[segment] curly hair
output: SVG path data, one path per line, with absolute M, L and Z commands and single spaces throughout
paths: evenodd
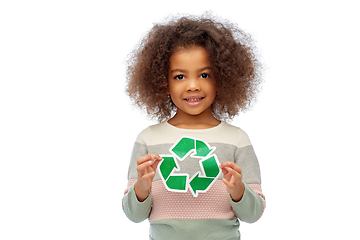
M 149 117 L 156 119 L 160 122 L 170 117 L 177 108 L 168 95 L 169 90 L 168 81 L 169 61 L 171 54 L 179 48 L 188 48 L 194 46 L 203 46 L 207 52 L 216 83 L 216 96 L 211 108 L 214 117 L 220 120 L 230 120 L 240 112 L 249 109 L 257 94 L 261 81 L 261 66 L 253 40 L 250 35 L 241 30 L 238 26 L 227 21 L 218 22 L 213 17 L 204 15 L 199 17 L 195 16 L 189 16 L 168 20 L 164 23 L 154 25 L 136 49 L 129 55 L 127 73 L 127 92 L 136 105 L 143 109 L 145 108 Z

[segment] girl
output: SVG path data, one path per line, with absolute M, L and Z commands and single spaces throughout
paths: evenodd
M 130 163 L 128 177 L 128 185 L 122 203 L 123 209 L 127 217 L 134 222 L 140 222 L 148 218 L 150 222 L 149 238 L 157 240 L 164 239 L 240 239 L 239 220 L 251 223 L 257 221 L 261 216 L 265 207 L 265 199 L 262 193 L 259 165 L 252 146 L 246 133 L 239 128 L 228 124 L 225 120 L 230 120 L 241 111 L 248 109 L 261 82 L 260 65 L 257 59 L 250 36 L 239 29 L 236 25 L 225 22 L 221 23 L 210 17 L 197 17 L 189 16 L 155 25 L 138 47 L 131 55 L 128 68 L 128 80 L 127 91 L 129 95 L 139 107 L 145 108 L 149 116 L 157 119 L 160 123 L 147 128 L 139 134 L 134 146 Z

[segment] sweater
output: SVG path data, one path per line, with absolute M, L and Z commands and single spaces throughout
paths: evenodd
M 123 209 L 127 217 L 134 222 L 140 222 L 146 219 L 150 221 L 149 239 L 160 240 L 185 239 L 190 240 L 194 239 L 221 240 L 240 239 L 239 225 L 241 221 L 251 223 L 256 222 L 261 216 L 265 208 L 265 198 L 262 192 L 261 185 L 260 167 L 252 145 L 246 133 L 241 129 L 222 121 L 218 126 L 207 129 L 180 129 L 165 122 L 148 127 L 139 134 L 135 143 L 130 161 L 128 175 L 128 184 L 122 202 Z M 134 189 L 134 184 L 137 178 L 137 159 L 149 153 L 158 154 L 164 158 L 159 164 L 148 197 L 142 202 L 138 202 Z M 238 202 L 234 202 L 226 190 L 226 185 L 222 182 L 223 174 L 217 165 L 227 161 L 234 161 L 241 169 L 245 189 L 242 199 Z

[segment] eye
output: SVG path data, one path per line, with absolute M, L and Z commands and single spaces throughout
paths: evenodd
M 182 80 L 186 77 L 183 75 L 178 75 L 174 77 L 174 79 L 181 80 Z
M 201 76 L 201 78 L 208 78 L 209 76 L 210 75 L 206 73 L 202 73 Z

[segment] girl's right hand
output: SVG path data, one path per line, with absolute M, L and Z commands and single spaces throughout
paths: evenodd
M 140 157 L 137 161 L 137 167 L 138 177 L 134 187 L 135 193 L 137 197 L 138 201 L 142 202 L 143 201 L 148 197 L 150 188 L 151 188 L 153 178 L 154 178 L 156 171 L 156 169 L 159 163 L 163 158 L 156 154 L 147 154 L 146 156 Z

